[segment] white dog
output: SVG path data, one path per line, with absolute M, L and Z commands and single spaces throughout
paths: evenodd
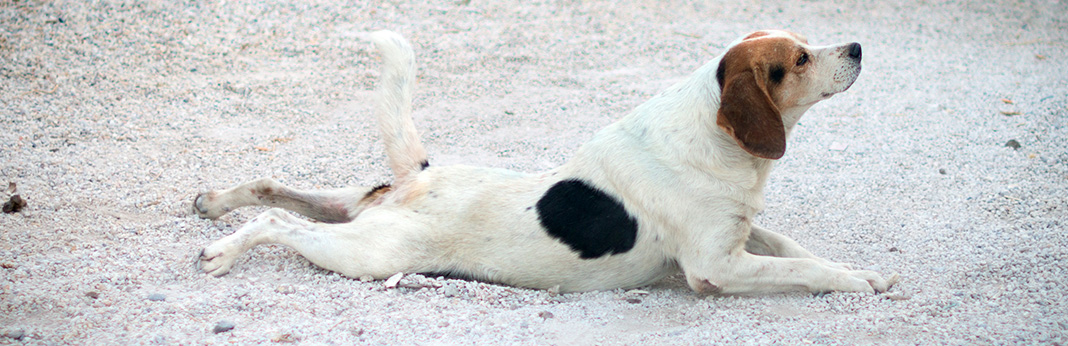
M 540 289 L 556 288 L 564 292 L 636 287 L 650 284 L 682 269 L 692 290 L 703 293 L 734 294 L 798 290 L 868 292 L 886 292 L 898 279 L 817 258 L 791 239 L 753 224 L 752 219 L 764 206 L 762 192 L 774 162 L 784 154 L 787 136 L 808 107 L 850 87 L 860 73 L 861 49 L 859 43 L 811 47 L 801 35 L 782 31 L 758 31 L 732 43 L 724 53 L 696 71 L 692 76 L 636 108 L 633 112 L 597 133 L 569 162 L 548 172 L 532 174 L 465 166 L 431 167 L 410 116 L 415 76 L 414 54 L 409 44 L 396 33 L 381 31 L 370 35 L 384 58 L 376 113 L 395 180 L 391 185 L 319 191 L 297 191 L 265 178 L 196 196 L 193 208 L 200 217 L 214 219 L 240 206 L 265 205 L 288 209 L 324 223 L 309 222 L 276 208 L 264 212 L 236 232 L 203 248 L 199 259 L 202 271 L 218 276 L 227 273 L 241 254 L 258 244 L 275 243 L 291 246 L 317 266 L 355 278 L 369 276 L 380 279 L 399 273 L 436 273 Z

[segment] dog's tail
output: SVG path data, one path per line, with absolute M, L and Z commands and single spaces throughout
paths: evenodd
M 408 42 L 396 32 L 382 30 L 372 33 L 370 37 L 382 56 L 382 72 L 377 86 L 378 102 L 376 109 L 377 119 L 383 138 L 390 166 L 395 176 L 395 184 L 399 185 L 412 178 L 428 166 L 427 156 L 412 119 L 413 84 L 415 83 L 415 68 L 414 51 Z

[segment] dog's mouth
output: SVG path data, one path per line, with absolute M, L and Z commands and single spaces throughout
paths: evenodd
M 832 91 L 828 92 L 821 93 L 821 99 L 825 99 L 829 98 L 835 94 L 843 92 L 847 90 L 855 83 L 858 78 L 861 71 L 861 64 L 856 64 L 854 69 L 848 72 L 837 74 L 836 73 L 835 80 L 839 82 L 842 86 Z

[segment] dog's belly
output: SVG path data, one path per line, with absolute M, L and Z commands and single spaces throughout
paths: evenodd
M 561 179 L 553 172 L 535 175 L 502 170 L 459 166 L 428 169 L 419 179 L 426 183 L 425 196 L 414 199 L 406 206 L 417 213 L 428 226 L 426 242 L 427 260 L 418 271 L 442 273 L 524 287 L 547 289 L 557 286 L 565 292 L 640 286 L 654 282 L 675 271 L 676 263 L 668 257 L 652 230 L 644 229 L 635 220 L 632 230 L 611 217 L 595 217 L 574 232 L 599 232 L 592 240 L 575 241 L 583 235 L 564 237 L 551 233 L 545 226 L 542 204 L 548 191 L 575 184 L 562 184 L 576 179 Z M 605 239 L 616 244 L 608 247 L 588 243 L 601 242 Z M 584 208 L 583 212 L 613 213 L 595 208 Z M 612 240 L 612 232 L 621 232 L 623 240 Z M 610 228 L 597 229 L 599 222 L 608 222 Z M 576 198 L 572 192 L 566 198 Z
M 547 289 L 557 286 L 563 292 L 635 287 L 652 283 L 676 271 L 676 263 L 662 255 L 663 251 L 648 243 L 637 243 L 635 247 L 625 252 L 593 258 L 582 258 L 580 254 L 558 240 L 547 235 L 543 229 L 531 228 L 525 230 L 501 228 L 487 228 L 479 232 L 458 231 L 451 234 L 457 238 L 466 238 L 466 241 L 458 239 L 451 243 L 457 245 L 443 252 L 438 263 L 446 264 L 444 269 L 450 273 L 479 280 L 496 282 L 523 287 Z

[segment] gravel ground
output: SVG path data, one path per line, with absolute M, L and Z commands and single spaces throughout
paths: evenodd
M 369 1 L 174 1 L 144 2 L 0 0 L 0 183 L 14 182 L 27 207 L 0 217 L 0 344 L 238 344 L 299 342 L 309 344 L 881 344 L 1068 344 L 1068 116 L 1068 5 L 1063 0 L 1021 1 L 708 1 L 440 1 L 429 4 Z M 193 258 L 202 246 L 229 233 L 264 209 L 244 209 L 212 222 L 193 217 L 190 202 L 195 193 L 268 175 L 300 189 L 368 185 L 390 180 L 369 104 L 378 57 L 357 33 L 385 28 L 404 33 L 416 47 L 421 69 L 415 116 L 435 164 L 468 163 L 535 172 L 560 164 L 595 131 L 703 64 L 739 35 L 761 28 L 783 28 L 803 33 L 815 44 L 857 40 L 864 45 L 864 71 L 852 89 L 816 106 L 801 121 L 767 188 L 768 207 L 757 222 L 793 237 L 820 256 L 904 277 L 889 295 L 793 294 L 752 297 L 703 297 L 693 294 L 677 276 L 638 291 L 616 290 L 563 295 L 468 281 L 408 275 L 395 288 L 348 278 L 316 268 L 288 248 L 264 245 L 249 252 L 229 275 L 217 279 L 195 271 Z

